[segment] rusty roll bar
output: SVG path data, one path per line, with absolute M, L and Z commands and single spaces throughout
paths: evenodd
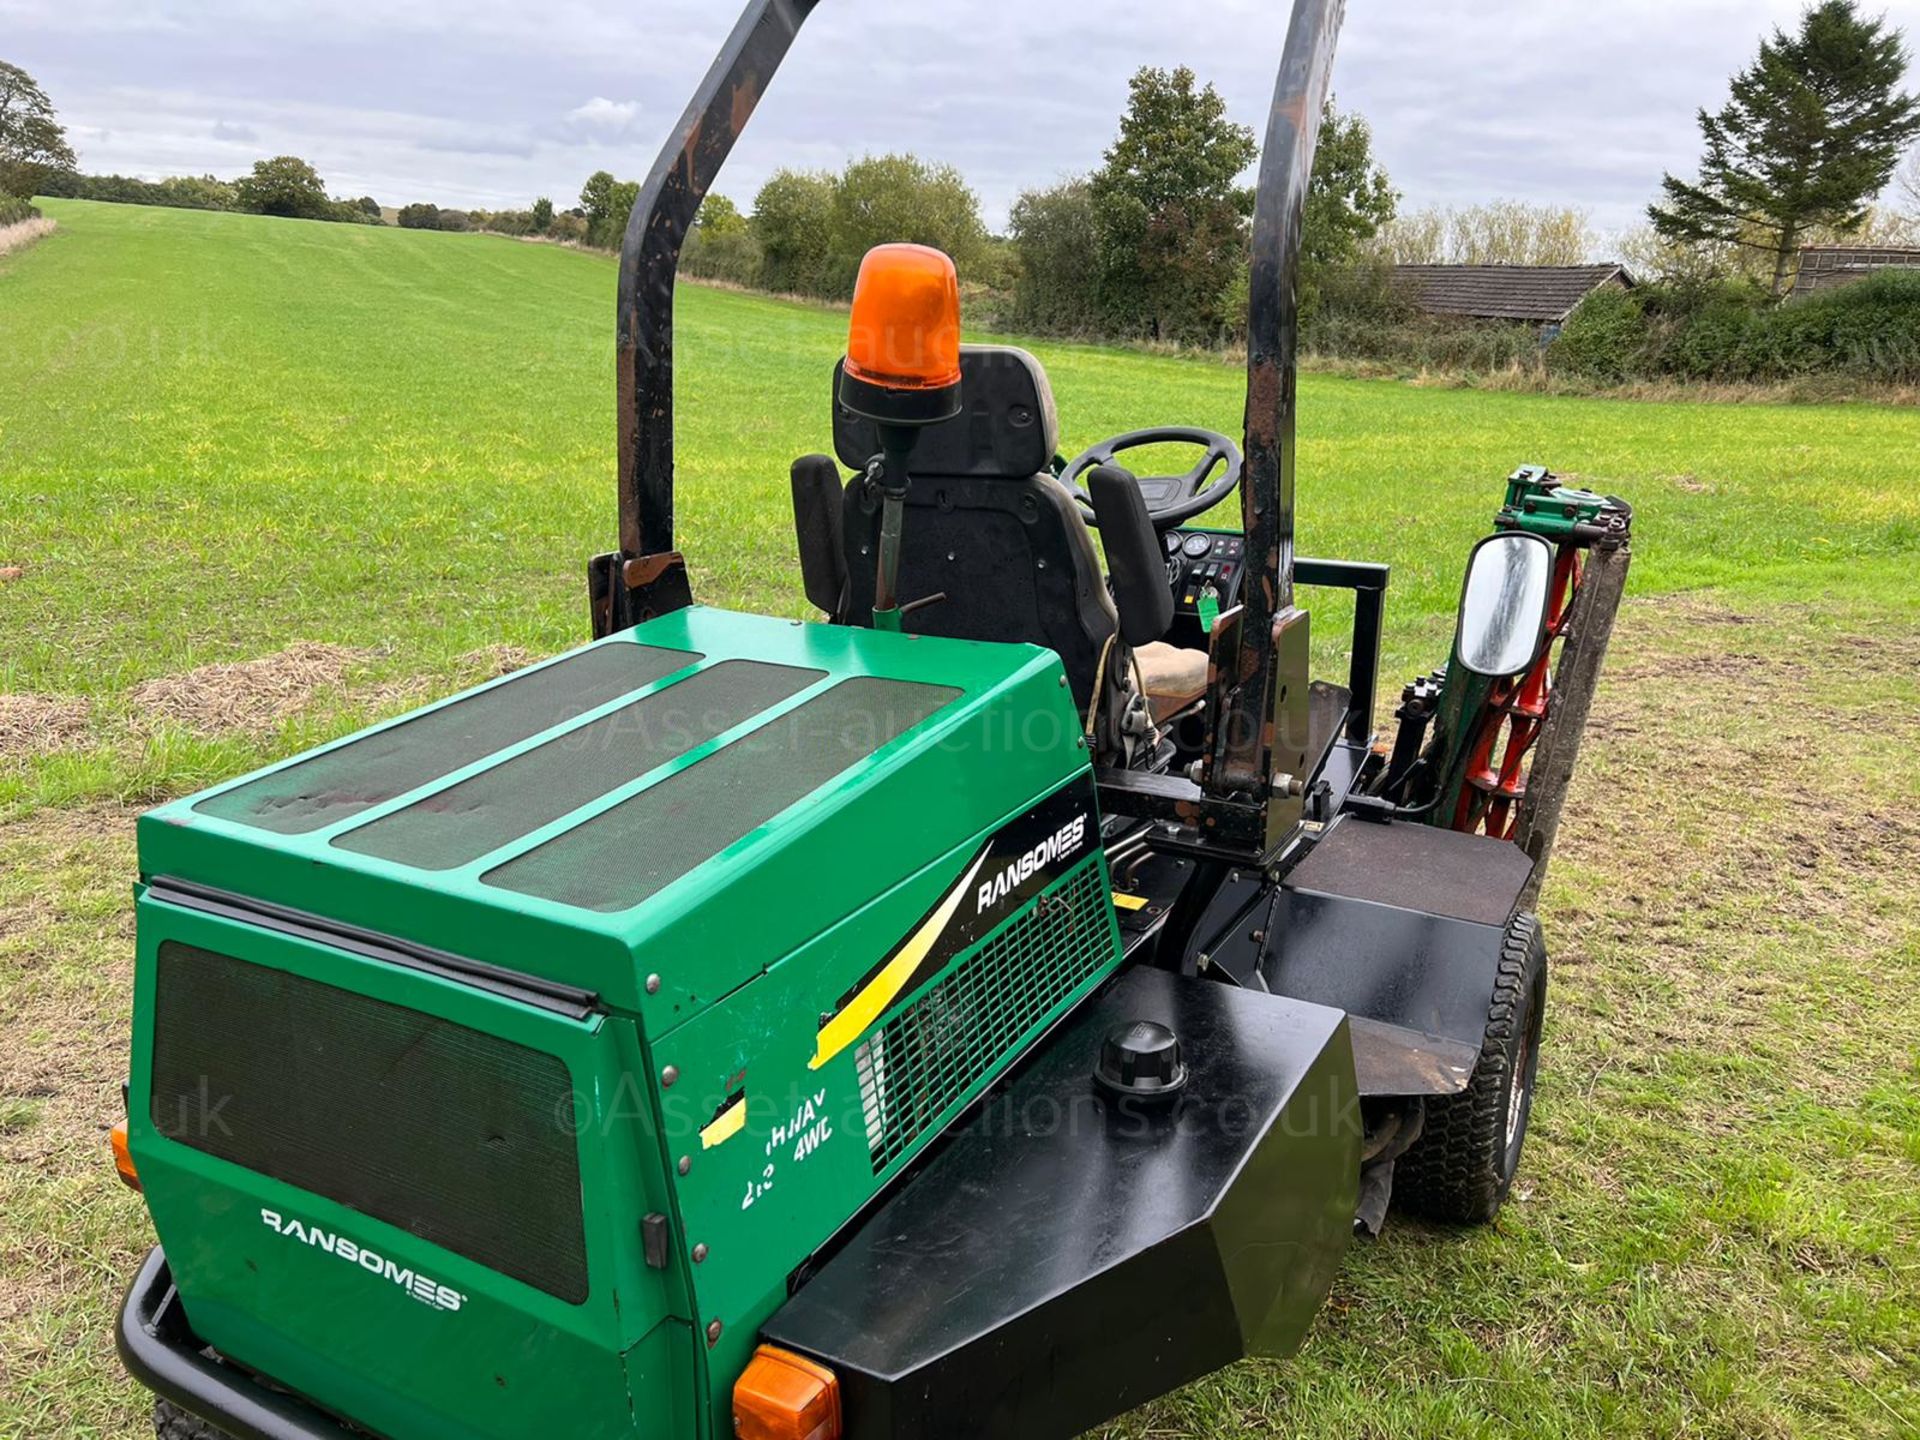
M 1297 279 L 1306 204 L 1345 0 L 1295 0 L 1264 141 L 1257 189 L 1250 272 L 1242 514 L 1248 564 L 1235 656 L 1216 656 L 1216 676 L 1223 674 L 1219 661 L 1231 659 L 1230 679 L 1213 698 L 1216 732 L 1207 789 L 1217 794 L 1264 794 L 1275 745 L 1278 658 L 1285 650 L 1279 633 L 1293 605 L 1294 569 L 1298 321 Z M 1294 687 L 1304 693 L 1308 678 L 1303 672 Z
M 630 559 L 674 550 L 673 299 L 682 247 L 700 206 L 800 28 L 819 0 L 752 0 L 739 20 L 655 163 L 635 202 L 623 241 L 618 288 L 619 535 L 621 550 Z

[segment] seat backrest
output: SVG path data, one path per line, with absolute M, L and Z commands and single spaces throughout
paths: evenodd
M 1058 439 L 1057 417 L 1046 375 L 1035 357 L 1012 347 L 966 346 L 962 350 L 962 411 L 955 419 L 925 428 L 916 443 L 903 527 L 899 595 L 905 605 L 942 592 L 947 598 L 906 615 L 909 633 L 1042 645 L 1059 653 L 1077 702 L 1083 710 L 1090 703 L 1102 654 L 1118 625 L 1091 536 L 1071 493 L 1050 473 Z M 878 493 L 858 477 L 880 448 L 876 426 L 839 406 L 835 368 L 835 454 L 857 477 L 846 491 L 843 509 L 850 624 L 870 624 L 881 506 Z

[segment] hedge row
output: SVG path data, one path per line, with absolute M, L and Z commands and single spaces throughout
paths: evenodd
M 1642 380 L 1736 384 L 1795 382 L 1817 376 L 1902 386 L 1920 381 L 1920 271 L 1887 271 L 1849 285 L 1778 305 L 1760 288 L 1744 282 L 1724 281 L 1597 291 L 1585 301 L 1555 338 L 1528 324 L 1476 323 L 1419 314 L 1387 285 L 1357 274 L 1304 309 L 1301 335 L 1307 349 L 1326 358 L 1478 376 L 1521 369 L 1609 385 Z
M 41 212 L 26 200 L 0 190 L 0 228 L 6 227 L 39 217 Z
M 1734 383 L 1790 381 L 1821 374 L 1897 384 L 1920 382 L 1920 271 L 1887 271 L 1842 287 L 1774 306 L 1742 286 L 1724 285 L 1682 289 L 1660 288 L 1595 293 L 1576 311 L 1548 354 L 1549 367 L 1605 381 L 1657 378 Z

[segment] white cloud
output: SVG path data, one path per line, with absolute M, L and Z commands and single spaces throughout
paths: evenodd
M 601 96 L 596 96 L 568 112 L 566 117 L 569 122 L 581 128 L 618 134 L 627 131 L 639 116 L 641 108 L 637 101 L 616 102 Z

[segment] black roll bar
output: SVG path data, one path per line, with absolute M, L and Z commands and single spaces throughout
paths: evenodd
M 619 512 L 621 550 L 630 559 L 674 551 L 673 301 L 682 247 L 700 206 L 800 28 L 819 0 L 752 0 L 739 20 L 655 163 L 635 202 L 623 241 L 618 284 Z
M 1293 606 L 1298 324 L 1297 280 L 1306 204 L 1345 0 L 1295 0 L 1264 139 L 1257 187 L 1250 274 L 1242 508 L 1248 571 L 1232 682 L 1210 697 L 1218 741 L 1208 751 L 1219 758 L 1207 780 L 1210 793 L 1258 793 L 1263 807 L 1273 741 L 1278 643 L 1275 623 Z

